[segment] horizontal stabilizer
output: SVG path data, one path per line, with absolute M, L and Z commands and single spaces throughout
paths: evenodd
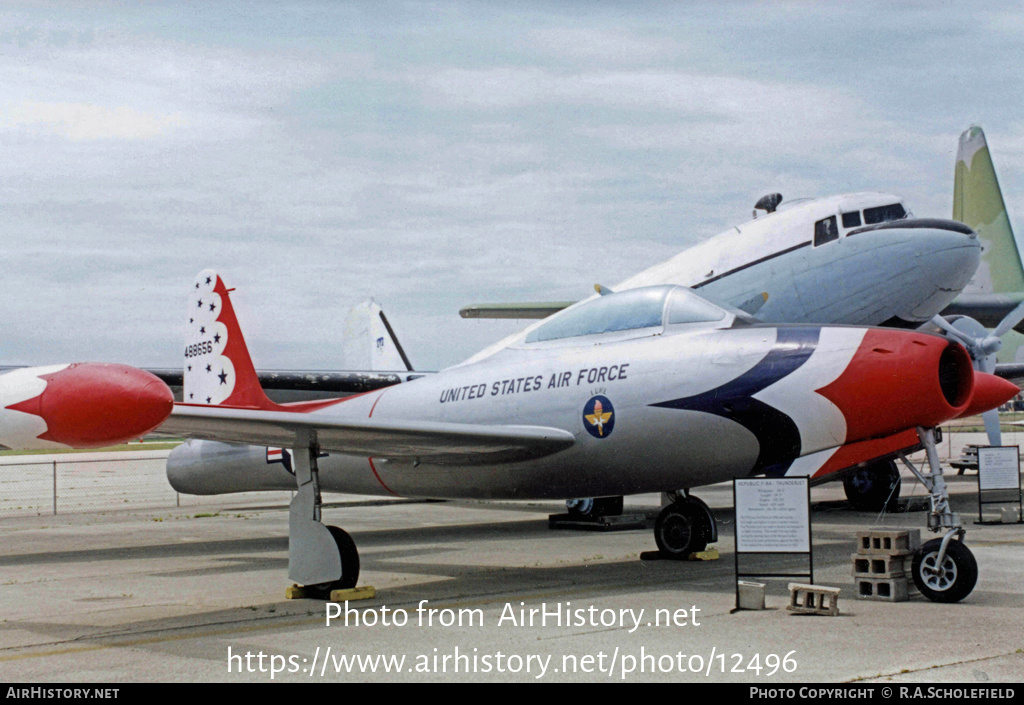
M 496 426 L 433 422 L 389 421 L 338 418 L 317 414 L 305 414 L 224 407 L 180 404 L 175 406 L 170 418 L 159 427 L 158 433 L 225 442 L 268 446 L 301 447 L 314 442 L 323 450 L 392 460 L 447 465 L 479 465 L 520 461 L 538 458 L 566 449 L 575 443 L 573 434 L 560 429 L 531 426 Z

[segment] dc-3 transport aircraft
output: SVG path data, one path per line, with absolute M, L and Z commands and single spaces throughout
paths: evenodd
M 933 441 L 933 428 L 949 419 L 995 407 L 1020 391 L 1012 383 L 975 370 L 962 345 L 929 333 L 852 326 L 766 325 L 737 310 L 712 303 L 686 287 L 657 285 L 610 293 L 563 310 L 499 350 L 421 379 L 350 397 L 280 405 L 269 401 L 261 389 L 223 281 L 213 271 L 204 271 L 193 285 L 184 383 L 187 402 L 171 405 L 169 391 L 148 373 L 119 366 L 96 365 L 18 370 L 0 378 L 5 394 L 1 442 L 19 448 L 114 443 L 150 430 L 198 439 L 176 449 L 167 469 L 171 480 L 181 491 L 215 492 L 225 486 L 238 490 L 239 472 L 252 472 L 252 454 L 274 445 L 293 449 L 293 473 L 261 457 L 263 474 L 245 478 L 246 489 L 296 488 L 290 512 L 289 576 L 319 592 L 356 585 L 360 560 L 353 541 L 343 530 L 320 524 L 320 491 L 445 498 L 559 498 L 675 491 L 753 474 L 818 477 L 923 444 L 932 460 L 932 474 L 922 477 L 933 493 L 932 527 L 945 535 L 926 544 L 915 561 L 915 579 L 931 599 L 956 602 L 972 590 L 978 571 L 957 516 L 950 512 Z M 659 549 L 669 557 L 683 557 L 716 539 L 715 521 L 704 503 L 684 492 L 659 515 L 654 532 Z M 132 420 L 99 438 L 96 416 Z

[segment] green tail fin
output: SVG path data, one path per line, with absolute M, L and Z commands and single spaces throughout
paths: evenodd
M 1024 292 L 1024 274 L 1019 251 L 1010 224 L 985 137 L 981 127 L 972 126 L 960 136 L 955 173 L 953 211 L 953 218 L 969 226 L 978 232 L 982 247 L 982 261 L 973 279 L 963 291 L 970 294 Z

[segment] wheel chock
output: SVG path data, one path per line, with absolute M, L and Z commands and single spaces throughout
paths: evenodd
M 330 594 L 330 601 L 337 602 L 352 601 L 370 599 L 375 597 L 376 592 L 374 586 L 362 586 L 354 588 L 337 590 L 333 590 Z
M 374 598 L 376 593 L 374 586 L 362 586 L 349 589 L 335 590 L 330 593 L 330 601 L 337 602 L 362 600 Z M 306 589 L 302 586 L 294 584 L 286 589 L 285 599 L 303 599 L 307 597 Z
M 712 547 L 702 551 L 690 553 L 685 560 L 689 561 L 710 561 L 719 559 L 719 553 L 716 548 Z M 640 559 L 645 561 L 660 560 L 671 560 L 659 551 L 646 551 L 640 553 Z

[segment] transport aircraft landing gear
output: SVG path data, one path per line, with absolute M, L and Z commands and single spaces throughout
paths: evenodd
M 853 508 L 862 511 L 879 512 L 895 505 L 900 493 L 901 481 L 899 472 L 894 460 L 889 459 L 875 462 L 864 467 L 852 470 L 843 477 L 843 484 L 847 499 Z
M 578 521 L 610 516 L 621 516 L 624 504 L 623 496 L 612 497 L 590 498 L 566 500 L 566 508 L 571 519 Z
M 943 536 L 928 541 L 915 553 L 912 564 L 912 573 L 915 584 L 921 593 L 932 601 L 948 603 L 959 602 L 974 589 L 978 575 L 977 563 L 973 555 L 963 542 L 965 532 L 958 514 L 950 510 L 948 488 L 944 480 L 935 443 L 934 429 L 918 427 L 917 433 L 925 448 L 930 472 L 924 475 L 901 453 L 900 458 L 904 463 L 925 486 L 931 494 L 931 511 L 928 518 L 928 529 L 934 532 L 944 532 Z
M 717 540 L 717 523 L 706 503 L 684 492 L 669 494 L 670 503 L 662 509 L 656 520 L 654 530 L 655 540 L 662 557 L 677 560 L 686 560 L 691 553 L 704 550 L 708 544 Z
M 293 462 L 297 484 L 297 492 L 291 503 L 289 513 L 289 578 L 305 587 L 309 596 L 327 600 L 332 590 L 355 587 L 359 573 L 359 557 L 355 544 L 349 535 L 338 527 L 321 524 L 321 501 L 317 463 L 320 448 L 311 441 L 306 448 L 296 447 Z

